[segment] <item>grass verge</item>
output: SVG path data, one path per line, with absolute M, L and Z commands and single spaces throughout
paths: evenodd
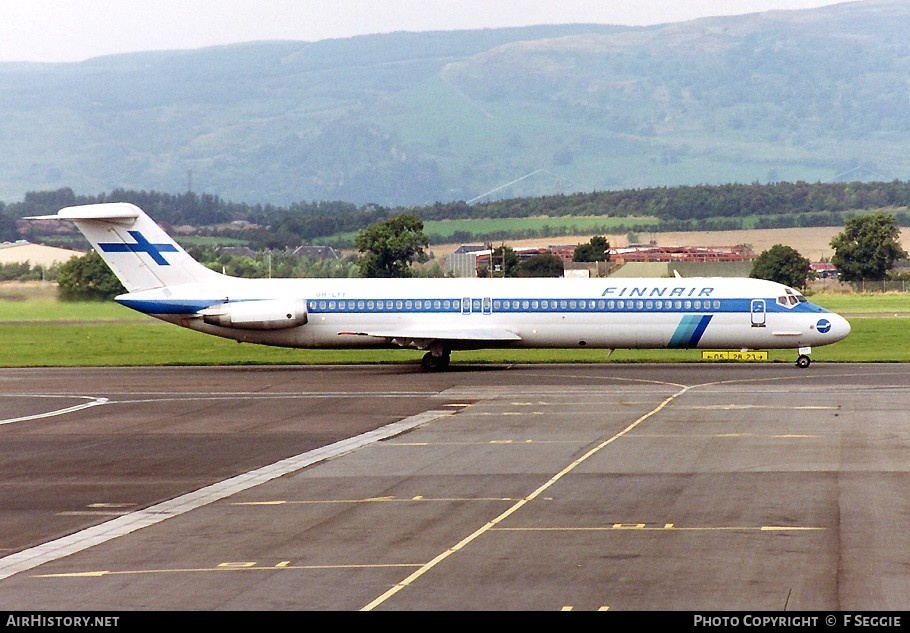
M 62 304 L 35 306 L 23 301 L 15 311 L 0 301 L 0 367 L 137 366 L 198 365 L 342 364 L 419 362 L 423 352 L 411 350 L 311 350 L 278 348 L 253 344 L 240 344 L 161 322 L 114 304 Z M 813 349 L 812 360 L 819 362 L 910 362 L 910 318 L 889 316 L 849 317 L 853 330 L 848 338 L 833 345 Z M 606 350 L 583 349 L 543 350 L 506 349 L 453 352 L 453 363 L 588 363 L 611 362 L 703 362 L 700 350 L 616 350 L 612 355 Z M 796 362 L 796 350 L 770 350 L 769 362 Z M 857 311 L 870 314 L 905 311 L 890 303 L 887 311 L 875 309 L 866 304 L 856 307 Z

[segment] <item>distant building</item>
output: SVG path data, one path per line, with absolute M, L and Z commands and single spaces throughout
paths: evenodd
M 575 262 L 569 261 L 564 263 L 564 276 L 576 278 L 603 277 L 609 276 L 612 271 L 622 265 L 606 261 L 588 262 Z
M 545 247 L 513 248 L 520 260 L 540 254 L 556 255 L 563 260 L 566 277 L 638 276 L 655 277 L 672 276 L 685 270 L 688 276 L 748 276 L 756 256 L 752 249 L 744 245 L 712 247 L 691 246 L 663 247 L 653 242 L 645 244 L 631 244 L 625 247 L 610 249 L 610 262 L 572 262 L 577 245 L 549 245 Z M 496 261 L 496 250 L 483 245 L 462 245 L 446 259 L 446 269 L 462 277 L 474 277 L 478 267 L 487 266 Z M 625 266 L 631 266 L 626 272 L 620 270 Z M 643 264 L 651 264 L 650 269 Z
M 573 262 L 575 251 L 578 246 L 576 243 L 571 245 L 549 245 L 545 252 L 560 257 L 564 263 Z
M 453 273 L 459 277 L 475 277 L 477 268 L 484 266 L 490 267 L 491 259 L 495 264 L 497 248 L 491 249 L 488 245 L 472 244 L 470 245 L 462 245 L 446 258 L 446 270 Z M 536 255 L 549 254 L 558 256 L 564 263 L 572 261 L 576 245 L 550 245 L 546 247 L 516 247 L 512 249 L 520 259 L 527 259 Z
M 659 246 L 653 242 L 648 244 L 631 244 L 626 247 L 610 249 L 610 261 L 634 262 L 741 262 L 752 261 L 756 259 L 755 253 L 748 247 L 744 245 L 716 247 L 689 246 L 667 247 Z
M 325 246 L 317 246 L 303 245 L 294 250 L 293 254 L 298 257 L 314 260 L 339 259 L 340 257 L 333 247 Z
M 238 246 L 223 246 L 218 248 L 218 252 L 225 255 L 246 257 L 253 258 L 256 256 L 256 252 L 252 249 L 248 247 Z
M 810 263 L 810 269 L 815 273 L 817 278 L 822 279 L 835 278 L 838 276 L 838 272 L 836 268 L 833 264 L 825 262 L 818 262 L 814 263 Z
M 451 272 L 457 277 L 476 277 L 476 270 L 478 266 L 477 260 L 478 254 L 485 253 L 488 255 L 490 251 L 485 245 L 479 244 L 474 244 L 470 245 L 462 245 L 452 253 L 446 257 L 445 267 L 447 272 Z
M 0 264 L 14 263 L 19 264 L 28 262 L 33 266 L 42 266 L 46 268 L 59 263 L 64 263 L 75 257 L 84 256 L 85 252 L 31 243 L 24 240 L 13 242 L 0 243 Z

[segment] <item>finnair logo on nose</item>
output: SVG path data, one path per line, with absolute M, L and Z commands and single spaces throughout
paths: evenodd
M 167 252 L 172 253 L 177 252 L 177 247 L 171 243 L 163 243 L 155 244 L 150 242 L 138 231 L 128 231 L 129 235 L 135 239 L 136 243 L 131 244 L 127 243 L 99 243 L 98 245 L 103 252 L 114 253 L 128 252 L 141 253 L 146 253 L 158 264 L 164 266 L 171 265 L 161 254 Z
M 831 322 L 826 319 L 821 319 L 817 322 L 816 327 L 817 331 L 824 334 L 830 331 L 832 326 Z

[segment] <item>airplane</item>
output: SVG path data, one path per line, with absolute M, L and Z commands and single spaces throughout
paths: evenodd
M 128 291 L 114 299 L 122 305 L 179 326 L 241 342 L 293 348 L 344 348 L 399 347 L 426 351 L 420 364 L 424 370 L 441 370 L 449 367 L 451 351 L 503 348 L 644 349 L 666 348 L 747 350 L 798 349 L 797 367 L 809 367 L 812 347 L 832 344 L 847 337 L 852 327 L 844 317 L 812 303 L 793 288 L 772 281 L 750 278 L 543 278 L 249 279 L 224 275 L 196 261 L 137 205 L 116 202 L 65 207 L 53 215 L 26 218 L 72 220 Z

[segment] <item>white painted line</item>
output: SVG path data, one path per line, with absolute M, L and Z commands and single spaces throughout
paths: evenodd
M 442 417 L 453 415 L 453 411 L 441 411 L 431 410 L 410 417 L 363 434 L 328 445 L 225 480 L 150 507 L 130 513 L 70 535 L 0 558 L 0 580 L 49 562 L 81 551 L 243 491 L 321 461 L 339 456 L 361 447 L 399 434 Z
M 0 419 L 0 424 L 7 424 L 31 420 L 53 417 L 108 403 L 108 398 L 85 396 L 64 396 L 70 398 L 74 397 L 86 399 L 90 399 L 93 401 L 73 406 L 33 415 L 7 419 Z M 34 397 L 49 397 L 47 396 L 31 396 Z

